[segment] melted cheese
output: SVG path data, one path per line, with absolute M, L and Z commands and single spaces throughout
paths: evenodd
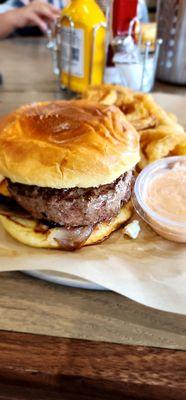
M 8 189 L 8 187 L 6 179 L 3 179 L 0 183 L 0 195 L 2 195 L 6 197 L 11 197 L 11 195 Z

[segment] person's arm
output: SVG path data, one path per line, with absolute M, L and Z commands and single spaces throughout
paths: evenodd
M 0 38 L 4 38 L 8 36 L 12 33 L 18 28 L 22 28 L 28 25 L 37 26 L 42 30 L 40 31 L 46 32 L 48 24 L 54 21 L 56 17 L 60 15 L 60 11 L 50 4 L 39 1 L 35 1 L 24 7 L 8 11 L 4 13 L 0 14 Z

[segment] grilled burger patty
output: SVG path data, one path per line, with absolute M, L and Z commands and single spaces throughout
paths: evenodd
M 117 180 L 110 184 L 102 185 L 98 187 L 86 188 L 59 189 L 45 188 L 17 183 L 12 183 L 9 179 L 8 184 L 9 191 L 16 202 L 20 205 L 32 215 L 35 219 L 39 219 L 47 221 L 51 221 L 62 226 L 74 227 L 79 226 L 94 225 L 102 221 L 109 221 L 112 217 L 116 216 L 123 205 L 129 201 L 134 179 L 132 170 L 120 176 Z

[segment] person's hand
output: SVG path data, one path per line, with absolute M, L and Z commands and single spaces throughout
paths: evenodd
M 45 0 L 35 0 L 27 5 L 21 8 L 13 9 L 4 13 L 0 14 L 0 39 L 8 36 L 12 33 L 18 28 L 22 28 L 28 25 L 34 26 L 38 26 L 45 34 L 48 29 L 60 14 L 60 10 L 55 7 L 51 5 Z
M 22 28 L 28 25 L 34 26 L 38 26 L 45 34 L 49 25 L 56 20 L 57 17 L 60 16 L 60 10 L 48 3 L 41 0 L 42 1 L 36 0 L 35 0 L 28 4 L 28 5 L 18 9 L 13 10 L 16 23 L 16 28 Z

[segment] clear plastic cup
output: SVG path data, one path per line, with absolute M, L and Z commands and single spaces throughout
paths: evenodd
M 172 241 L 186 243 L 186 218 L 184 212 L 183 218 L 180 214 L 177 221 L 176 212 L 178 206 L 177 202 L 177 198 L 175 198 L 175 211 L 171 214 L 170 212 L 165 215 L 161 215 L 161 209 L 158 204 L 155 212 L 149 205 L 148 196 L 149 196 L 150 188 L 153 179 L 158 178 L 158 176 L 163 176 L 165 180 L 165 184 L 168 185 L 168 179 L 166 182 L 166 173 L 171 170 L 176 172 L 174 173 L 179 173 L 179 169 L 180 167 L 183 173 L 184 170 L 184 182 L 186 175 L 186 156 L 178 156 L 174 157 L 170 157 L 159 160 L 149 165 L 145 168 L 142 171 L 138 176 L 135 183 L 132 199 L 135 210 L 144 221 L 151 226 L 151 228 L 155 231 L 160 235 L 165 238 Z M 184 197 L 182 202 L 185 202 L 185 208 L 186 206 L 186 200 Z M 172 191 L 170 196 L 174 196 L 174 191 Z M 181 184 L 178 178 L 178 185 Z

